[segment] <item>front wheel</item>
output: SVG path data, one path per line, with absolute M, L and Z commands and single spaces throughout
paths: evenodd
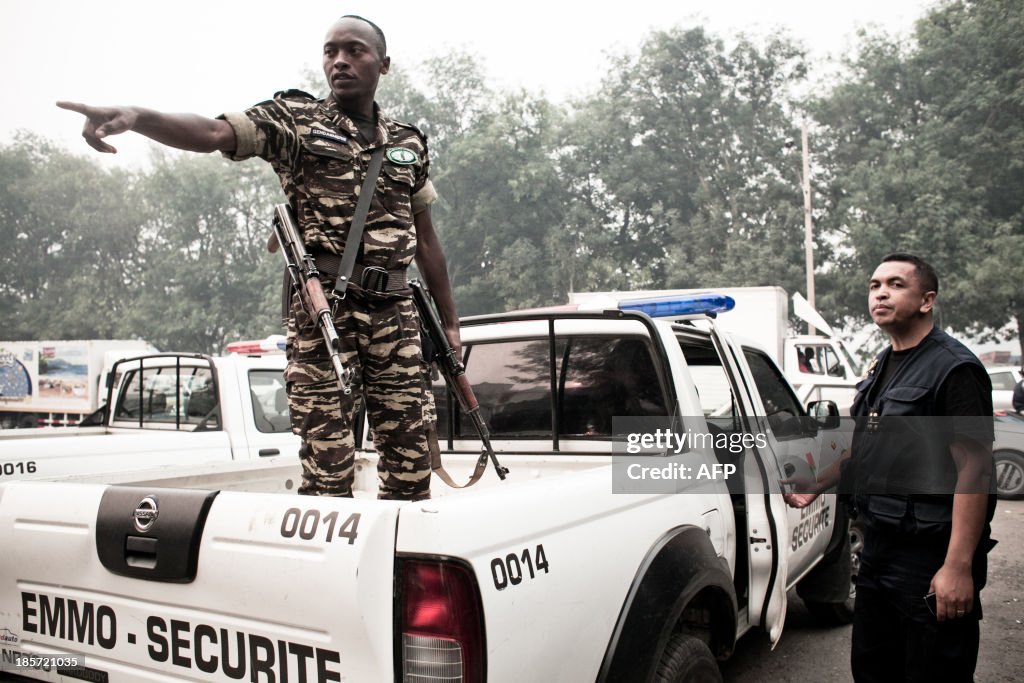
M 722 678 L 716 661 L 708 645 L 697 637 L 681 634 L 675 634 L 670 638 L 658 667 L 654 680 L 658 683 L 722 683 Z

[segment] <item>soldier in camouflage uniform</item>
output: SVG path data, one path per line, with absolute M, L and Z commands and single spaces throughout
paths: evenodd
M 293 430 L 302 437 L 301 459 L 304 473 L 300 493 L 351 496 L 354 462 L 353 422 L 359 400 L 364 401 L 380 460 L 381 498 L 420 499 L 429 497 L 430 468 L 424 425 L 425 401 L 418 321 L 406 282 L 406 270 L 413 258 L 436 301 L 450 341 L 459 349 L 458 324 L 443 255 L 430 217 L 430 204 L 437 196 L 428 177 L 427 139 L 415 127 L 390 120 L 373 102 L 378 80 L 390 67 L 384 35 L 376 25 L 360 17 L 345 16 L 330 27 L 324 43 L 323 66 L 332 94 L 322 101 L 298 90 L 286 91 L 245 111 L 210 119 L 196 115 L 168 114 L 135 107 L 93 107 L 64 101 L 57 105 L 86 115 L 83 137 L 101 152 L 116 152 L 103 138 L 129 129 L 176 148 L 204 152 L 219 150 L 234 161 L 257 156 L 269 162 L 278 175 L 311 254 L 316 257 L 326 291 L 331 292 L 340 259 L 372 152 L 383 145 L 386 154 L 365 226 L 360 255 L 345 299 L 336 304 L 334 319 L 341 339 L 343 363 L 354 370 L 353 394 L 340 398 L 321 335 L 295 300 L 288 326 L 288 364 L 286 372 Z

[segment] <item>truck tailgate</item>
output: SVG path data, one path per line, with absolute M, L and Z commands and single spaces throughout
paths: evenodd
M 14 651 L 34 655 L 62 653 L 84 655 L 90 680 L 129 681 L 181 680 L 386 681 L 393 677 L 393 564 L 398 504 L 381 501 L 300 497 L 289 495 L 14 481 L 0 486 L 0 624 L 2 661 L 9 662 Z M 69 680 L 51 672 L 17 670 L 19 674 L 50 680 Z

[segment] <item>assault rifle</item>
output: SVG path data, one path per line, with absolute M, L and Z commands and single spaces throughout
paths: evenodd
M 351 370 L 344 366 L 341 359 L 339 336 L 333 323 L 332 310 L 319 279 L 319 273 L 314 260 L 305 249 L 303 240 L 288 204 L 279 204 L 274 206 L 274 235 L 268 244 L 270 251 L 276 251 L 279 244 L 285 260 L 293 291 L 298 292 L 301 304 L 308 315 L 315 320 L 326 342 L 341 394 L 350 395 Z
M 468 415 L 481 439 L 482 451 L 477 463 L 476 470 L 466 486 L 473 484 L 480 477 L 489 458 L 500 480 L 504 480 L 510 470 L 499 463 L 490 441 L 488 429 L 480 414 L 479 405 L 472 388 L 465 374 L 465 370 L 448 340 L 441 323 L 426 290 L 420 282 L 416 279 L 408 281 L 413 293 L 414 303 L 418 311 L 422 328 L 434 350 L 436 363 L 447 384 L 456 396 L 463 412 Z M 450 486 L 455 486 L 445 474 L 442 476 Z M 443 470 L 439 464 L 434 468 L 440 475 Z

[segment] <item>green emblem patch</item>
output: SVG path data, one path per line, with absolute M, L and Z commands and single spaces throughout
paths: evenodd
M 386 155 L 391 162 L 401 165 L 413 165 L 418 159 L 418 155 L 414 152 L 408 149 L 402 148 L 392 148 L 387 150 Z

